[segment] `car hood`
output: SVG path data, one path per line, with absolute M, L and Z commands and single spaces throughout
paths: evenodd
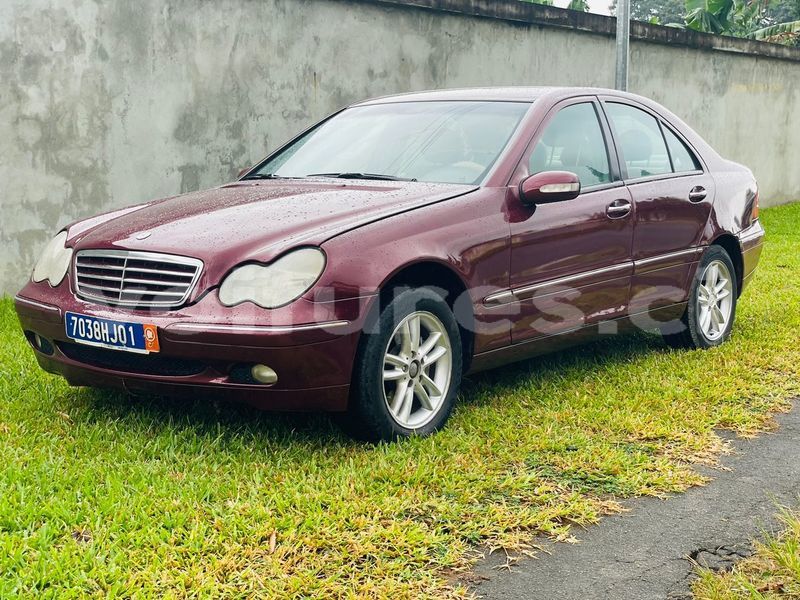
M 477 186 L 412 182 L 358 182 L 326 179 L 322 180 L 271 180 L 238 182 L 209 190 L 182 195 L 111 213 L 77 223 L 70 227 L 68 244 L 78 251 L 84 249 L 123 249 L 158 252 L 198 258 L 204 262 L 204 274 L 198 290 L 214 285 L 236 264 L 250 260 L 268 262 L 290 248 L 301 245 L 317 245 L 346 231 L 386 217 L 473 191 Z

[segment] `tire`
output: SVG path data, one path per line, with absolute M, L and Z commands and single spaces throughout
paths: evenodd
M 347 412 L 339 418 L 339 423 L 351 436 L 368 441 L 389 441 L 405 437 L 430 435 L 442 427 L 451 413 L 462 375 L 462 348 L 460 332 L 454 314 L 441 296 L 426 287 L 401 291 L 382 309 L 373 325 L 365 328 L 357 355 L 351 386 L 350 404 Z M 414 335 L 417 326 L 420 333 Z
M 662 333 L 665 341 L 669 346 L 676 348 L 705 349 L 720 345 L 729 338 L 735 318 L 739 285 L 733 263 L 727 252 L 721 246 L 711 245 L 702 257 L 691 285 L 687 307 L 681 319 L 682 329 L 677 332 Z M 709 297 L 709 292 L 713 287 L 714 291 Z

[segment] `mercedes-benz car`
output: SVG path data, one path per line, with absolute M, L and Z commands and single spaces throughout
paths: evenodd
M 738 299 L 758 263 L 764 232 L 758 218 L 758 189 L 751 170 L 723 158 L 673 113 L 645 97 L 603 89 L 557 88 L 488 88 L 424 92 L 367 100 L 338 111 L 297 136 L 231 182 L 212 189 L 150 202 L 82 220 L 60 230 L 45 248 L 27 284 L 14 299 L 19 319 L 41 367 L 77 386 L 111 387 L 166 396 L 189 394 L 244 401 L 265 409 L 331 411 L 356 436 L 378 441 L 431 433 L 446 423 L 463 375 L 635 327 L 661 331 L 669 345 L 703 349 L 723 343 L 731 333 Z

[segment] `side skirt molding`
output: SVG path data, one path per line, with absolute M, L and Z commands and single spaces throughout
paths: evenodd
M 620 335 L 634 329 L 637 317 L 646 317 L 655 321 L 668 321 L 672 319 L 679 318 L 686 306 L 686 301 L 661 307 L 653 311 L 643 311 L 598 323 L 594 323 L 554 334 L 527 340 L 478 354 L 473 357 L 469 373 L 474 373 L 567 348 L 609 335 L 609 328 L 615 328 Z

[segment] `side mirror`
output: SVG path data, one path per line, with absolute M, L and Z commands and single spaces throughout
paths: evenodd
M 580 194 L 581 186 L 578 176 L 572 172 L 564 171 L 547 171 L 532 175 L 521 182 L 519 188 L 520 198 L 524 204 L 529 205 L 557 202 L 576 198 Z
M 237 180 L 239 179 L 252 169 L 253 168 L 248 166 L 241 169 L 239 171 L 236 178 Z

